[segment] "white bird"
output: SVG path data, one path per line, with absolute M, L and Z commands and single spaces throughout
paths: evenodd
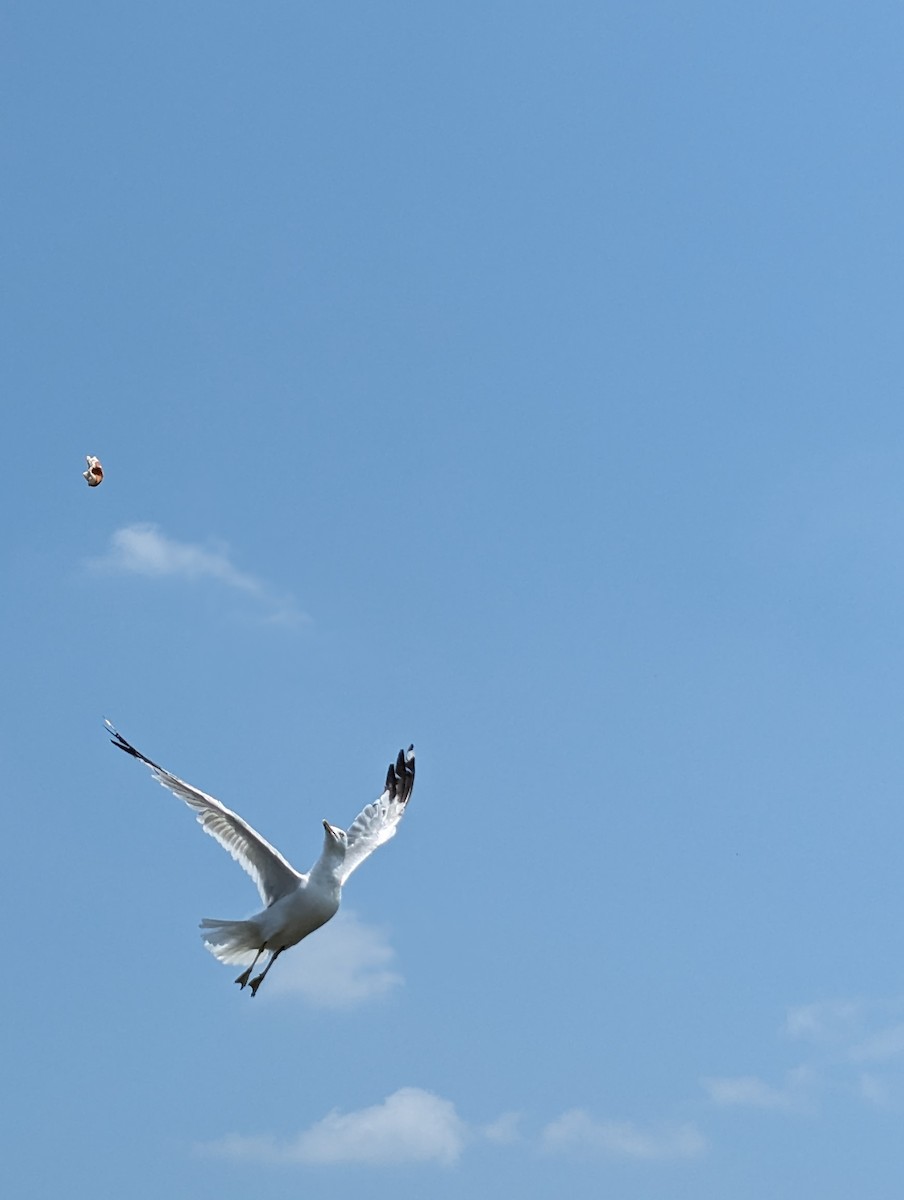
M 206 948 L 222 963 L 249 965 L 234 981 L 255 994 L 278 956 L 328 921 L 339 909 L 342 887 L 354 870 L 378 847 L 394 836 L 413 789 L 415 770 L 414 746 L 399 752 L 396 761 L 389 766 L 384 791 L 374 802 L 366 805 L 346 831 L 322 820 L 325 832 L 323 852 L 307 874 L 298 873 L 283 856 L 238 815 L 213 798 L 176 777 L 135 749 L 109 722 L 104 721 L 114 745 L 147 765 L 159 783 L 187 803 L 196 813 L 202 828 L 219 842 L 254 880 L 265 908 L 243 922 L 205 919 L 200 924 Z M 252 980 L 251 972 L 263 953 L 271 955 L 264 970 Z

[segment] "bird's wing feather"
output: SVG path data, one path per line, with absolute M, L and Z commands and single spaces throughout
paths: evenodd
M 400 750 L 396 762 L 390 764 L 383 793 L 377 800 L 367 805 L 357 817 L 347 831 L 347 850 L 342 871 L 342 883 L 346 881 L 353 872 L 374 850 L 394 836 L 405 810 L 413 788 L 415 772 L 415 755 L 413 744 L 406 752 Z
M 239 816 L 227 808 L 214 798 L 186 783 L 140 753 L 119 733 L 109 721 L 105 721 L 113 745 L 147 765 L 159 783 L 188 804 L 195 812 L 199 823 L 205 832 L 216 839 L 251 877 L 257 886 L 264 904 L 268 906 L 295 888 L 301 876 L 284 857 Z

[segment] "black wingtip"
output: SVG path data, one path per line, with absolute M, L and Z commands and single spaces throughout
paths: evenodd
M 407 751 L 400 750 L 395 763 L 390 763 L 387 774 L 386 783 L 386 789 L 389 793 L 391 800 L 397 800 L 403 805 L 407 803 L 413 789 L 415 773 L 415 764 L 414 745 L 410 744 Z
M 111 737 L 111 743 L 117 748 L 128 754 L 149 766 L 160 770 L 157 764 L 150 760 L 130 744 L 108 719 L 104 718 L 104 723 L 107 730 Z
M 110 736 L 111 743 L 119 749 L 138 757 L 137 751 L 132 747 L 107 718 L 104 718 L 104 724 Z

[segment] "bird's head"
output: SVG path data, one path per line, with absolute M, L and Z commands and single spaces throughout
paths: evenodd
M 323 824 L 325 830 L 324 851 L 328 854 L 344 858 L 348 843 L 346 831 L 331 824 L 324 819 Z

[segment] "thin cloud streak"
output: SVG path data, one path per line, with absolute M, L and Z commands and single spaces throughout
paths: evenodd
M 703 1154 L 707 1147 L 706 1140 L 693 1123 L 645 1129 L 630 1121 L 597 1120 L 581 1109 L 574 1109 L 567 1112 L 546 1126 L 541 1135 L 542 1146 L 548 1152 L 590 1152 L 618 1158 L 655 1159 L 693 1158 Z
M 857 1093 L 864 1102 L 874 1107 L 881 1108 L 887 1108 L 891 1106 L 892 1100 L 892 1093 L 891 1089 L 886 1081 L 869 1072 L 862 1072 L 857 1081 Z
M 479 1131 L 480 1135 L 487 1140 L 498 1145 L 508 1145 L 522 1140 L 520 1129 L 522 1114 L 516 1111 L 511 1111 L 503 1113 L 493 1121 L 481 1127 Z
M 904 1057 L 904 1001 L 900 996 L 876 1000 L 856 999 L 838 999 L 792 1008 L 787 1015 L 786 1030 L 792 1036 L 807 1039 L 831 1047 L 837 1055 L 852 1063 L 883 1062 Z
M 861 1027 L 864 1005 L 860 1000 L 834 999 L 791 1007 L 787 1012 L 785 1030 L 788 1036 L 822 1043 L 829 1043 L 847 1040 Z
M 814 1082 L 812 1073 L 808 1067 L 800 1067 L 789 1072 L 784 1087 L 776 1087 L 755 1076 L 721 1077 L 705 1078 L 702 1083 L 712 1102 L 721 1107 L 744 1107 L 768 1110 L 793 1111 L 801 1112 L 809 1108 L 809 1087 Z
M 900 1058 L 904 1053 L 904 1023 L 896 1023 L 873 1034 L 850 1048 L 849 1054 L 850 1060 L 857 1063 L 870 1062 L 884 1062 L 888 1060 Z
M 296 624 L 306 619 L 291 597 L 281 595 L 256 576 L 238 569 L 231 560 L 229 547 L 222 543 L 214 543 L 207 546 L 179 541 L 166 535 L 154 523 L 138 523 L 114 530 L 107 553 L 90 564 L 94 569 L 159 579 L 168 578 L 191 582 L 214 581 L 233 591 L 250 597 L 262 608 L 269 623 Z

